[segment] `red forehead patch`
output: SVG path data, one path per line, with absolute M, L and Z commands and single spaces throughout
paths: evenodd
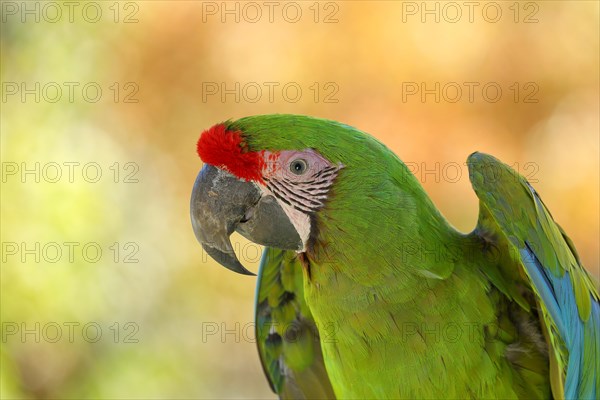
M 242 131 L 234 131 L 226 130 L 225 124 L 218 124 L 205 131 L 201 134 L 197 144 L 197 152 L 203 162 L 226 170 L 235 176 L 241 179 L 263 182 L 261 173 L 264 163 L 262 152 L 249 152 L 243 140 Z

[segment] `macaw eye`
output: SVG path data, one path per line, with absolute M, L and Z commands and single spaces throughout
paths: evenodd
M 290 164 L 290 171 L 295 174 L 297 175 L 301 175 L 305 173 L 308 169 L 308 163 L 303 159 L 294 159 Z

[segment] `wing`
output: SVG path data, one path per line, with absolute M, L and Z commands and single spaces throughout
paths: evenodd
M 554 398 L 575 398 L 596 399 L 600 385 L 600 309 L 597 285 L 583 267 L 573 244 L 551 215 L 532 186 L 522 176 L 490 155 L 475 153 L 468 158 L 470 180 L 480 201 L 480 215 L 476 231 L 483 235 L 498 235 L 507 243 L 512 254 L 512 262 L 502 266 L 501 276 L 491 279 L 503 292 L 509 291 L 507 281 L 522 280 L 534 293 L 545 338 L 549 348 L 550 370 L 550 380 Z M 515 293 L 512 297 L 517 299 L 519 295 Z
M 304 301 L 302 267 L 295 252 L 266 248 L 263 255 L 259 272 L 256 299 L 256 337 L 262 364 L 272 389 L 280 398 L 307 399 L 331 399 L 335 398 L 324 364 L 321 349 L 319 332 L 307 305 Z

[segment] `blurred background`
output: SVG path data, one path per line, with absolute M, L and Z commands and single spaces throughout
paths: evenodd
M 1 209 L 2 227 L 0 382 L 2 398 L 140 398 L 274 398 L 263 375 L 255 347 L 252 324 L 255 278 L 230 273 L 203 254 L 189 223 L 189 196 L 201 163 L 194 150 L 200 132 L 218 122 L 253 114 L 280 113 L 307 114 L 341 121 L 374 135 L 396 152 L 413 170 L 444 215 L 462 232 L 475 227 L 478 203 L 469 183 L 465 160 L 475 150 L 491 153 L 520 171 L 533 183 L 556 219 L 573 239 L 587 268 L 598 277 L 599 253 L 599 3 L 586 1 L 445 3 L 441 2 L 248 2 L 142 1 L 108 2 L 1 2 L 1 147 L 2 169 Z M 247 266 L 256 271 L 260 248 L 236 238 L 236 247 Z

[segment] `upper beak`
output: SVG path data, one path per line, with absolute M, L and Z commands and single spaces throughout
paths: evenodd
M 236 230 L 251 241 L 262 245 L 284 249 L 299 250 L 304 246 L 296 230 L 279 204 L 270 196 L 263 196 L 262 192 L 254 183 L 241 180 L 219 168 L 206 164 L 198 174 L 192 192 L 190 208 L 192 225 L 197 239 L 208 254 L 222 265 L 233 271 L 248 275 L 255 275 L 243 266 L 236 256 L 230 241 L 229 236 Z

